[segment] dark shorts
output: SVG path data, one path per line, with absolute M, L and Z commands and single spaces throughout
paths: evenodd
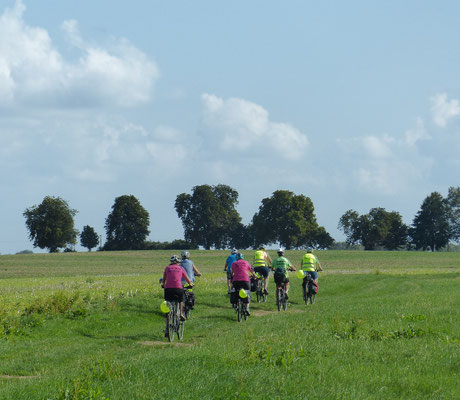
M 175 301 L 182 302 L 184 301 L 184 289 L 174 288 L 165 288 L 164 291 L 164 299 L 167 301 L 171 302 Z
M 227 278 L 228 280 L 232 280 L 232 275 L 231 270 L 227 270 Z
M 273 278 L 275 278 L 275 283 L 279 285 L 279 284 L 283 283 L 287 283 L 289 282 L 289 278 L 284 275 L 277 275 Z
M 250 290 L 251 286 L 249 281 L 233 281 L 233 286 L 235 290 L 235 291 L 239 291 L 240 289 L 249 290 Z
M 255 266 L 254 271 L 259 273 L 260 274 L 265 278 L 268 278 L 270 270 L 268 267 L 263 267 L 259 266 L 261 267 L 256 267 Z

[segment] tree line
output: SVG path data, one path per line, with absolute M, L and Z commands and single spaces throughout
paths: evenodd
M 184 238 L 170 242 L 148 242 L 150 219 L 149 213 L 134 195 L 124 195 L 116 198 L 110 212 L 105 220 L 106 240 L 102 247 L 98 235 L 91 226 L 85 225 L 80 233 L 75 228 L 73 219 L 77 212 L 69 206 L 68 202 L 59 197 L 46 196 L 41 203 L 24 210 L 25 223 L 34 246 L 54 252 L 74 246 L 79 238 L 81 245 L 90 251 L 100 245 L 99 250 L 191 249 L 200 247 L 222 249 L 234 247 L 242 249 L 258 247 L 264 245 L 278 244 L 289 250 L 308 246 L 320 249 L 327 249 L 334 245 L 334 240 L 324 227 L 318 224 L 311 198 L 285 190 L 276 190 L 270 197 L 264 198 L 249 224 L 245 225 L 236 209 L 238 202 L 238 192 L 229 186 L 220 184 L 215 186 L 201 185 L 193 187 L 191 192 L 177 195 L 174 206 L 184 228 Z M 367 250 L 382 248 L 390 250 L 405 248 L 409 249 L 438 250 L 452 241 L 460 241 L 460 188 L 450 187 L 446 199 L 435 191 L 425 199 L 411 226 L 404 225 L 400 214 L 394 211 L 389 212 L 382 208 L 374 208 L 363 216 L 352 210 L 346 211 L 339 220 L 338 227 L 345 233 L 347 246 L 361 245 Z

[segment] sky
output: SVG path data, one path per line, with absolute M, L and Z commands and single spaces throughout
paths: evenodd
M 244 223 L 249 223 L 264 199 L 281 189 L 311 197 L 318 222 L 337 240 L 345 240 L 337 225 L 340 218 L 349 208 L 364 214 L 376 206 L 401 213 L 405 223 L 410 225 L 424 198 L 436 190 L 446 197 L 449 186 L 460 186 L 460 3 L 456 1 L 355 1 L 262 0 L 221 2 L 209 0 L 186 1 L 56 0 L 0 0 L 0 254 L 13 254 L 24 250 L 47 251 L 33 248 L 22 213 L 48 196 L 60 197 L 79 213 L 74 217 L 76 230 L 89 224 L 105 239 L 104 223 L 117 197 L 133 194 L 150 214 L 150 241 L 168 241 L 183 238 L 183 228 L 173 206 L 179 193 L 192 193 L 193 186 L 227 184 L 239 192 L 238 209 Z

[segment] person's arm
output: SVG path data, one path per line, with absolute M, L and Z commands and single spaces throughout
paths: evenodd
M 296 271 L 296 269 L 290 262 L 290 265 L 289 266 L 291 271 Z
M 265 252 L 265 257 L 268 262 L 269 262 L 270 266 L 272 265 L 272 260 L 268 254 L 268 253 Z
M 319 272 L 323 271 L 323 270 L 320 263 L 318 259 L 316 259 L 317 263 L 317 271 L 321 271 Z
M 193 264 L 193 270 L 196 276 L 200 276 L 202 275 L 200 271 L 196 268 L 195 264 Z
M 227 271 L 228 267 L 228 261 L 225 262 L 224 271 Z
M 167 280 L 166 275 L 166 268 L 163 275 L 162 285 L 163 289 L 166 283 L 166 278 Z

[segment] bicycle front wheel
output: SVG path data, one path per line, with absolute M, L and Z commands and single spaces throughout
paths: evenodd
M 276 302 L 278 310 L 279 311 L 281 311 L 281 298 L 282 294 L 280 289 L 277 289 L 276 296 Z
M 313 304 L 315 303 L 315 300 L 316 294 L 312 294 L 310 299 L 310 303 Z

